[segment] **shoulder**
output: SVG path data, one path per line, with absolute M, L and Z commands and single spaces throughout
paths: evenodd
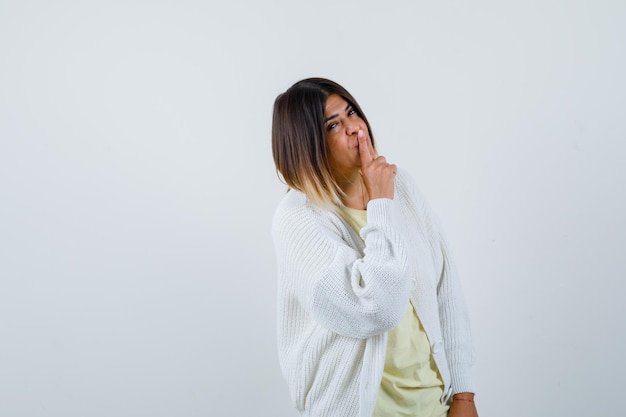
M 439 223 L 437 216 L 426 198 L 409 172 L 404 169 L 399 169 L 396 178 L 396 191 L 402 205 L 415 215 L 415 219 L 425 224 L 428 230 L 434 233 L 438 228 L 437 224 Z
M 396 179 L 396 185 L 397 191 L 402 197 L 407 198 L 415 204 L 421 205 L 426 204 L 426 200 L 413 177 L 408 171 L 402 168 L 398 168 Z
M 301 234 L 313 233 L 322 229 L 333 227 L 337 216 L 332 210 L 320 208 L 311 203 L 304 193 L 294 190 L 289 190 L 279 203 L 276 209 L 273 217 L 272 226 L 273 233 L 275 238 L 279 235 L 296 233 Z
M 413 178 L 409 172 L 405 169 L 400 167 L 398 167 L 396 177 L 396 184 L 402 186 L 406 187 L 415 185 L 415 182 Z
M 304 193 L 294 190 L 289 190 L 279 203 L 274 213 L 273 221 L 274 225 L 281 222 L 297 221 L 301 221 L 308 217 L 320 213 L 322 210 L 314 206 L 309 200 Z
M 289 190 L 283 197 L 278 204 L 274 213 L 274 222 L 288 214 L 295 211 L 299 211 L 304 210 L 307 204 L 306 196 L 302 193 L 294 190 Z

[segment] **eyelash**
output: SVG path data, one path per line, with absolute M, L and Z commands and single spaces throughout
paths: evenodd
M 350 108 L 350 109 L 347 113 L 349 117 L 357 114 L 356 110 L 355 110 L 352 108 Z M 333 129 L 337 126 L 337 123 L 335 122 L 327 126 L 327 130 L 329 131 Z

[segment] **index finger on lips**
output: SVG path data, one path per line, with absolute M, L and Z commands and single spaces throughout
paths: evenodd
M 362 166 L 364 167 L 371 162 L 373 158 L 372 158 L 370 150 L 369 151 L 368 141 L 363 131 L 359 130 L 357 138 L 358 138 L 358 145 L 361 162 Z
M 368 163 L 375 159 L 375 154 L 372 147 L 370 140 L 367 136 L 363 130 L 359 130 L 358 135 L 359 147 L 359 151 L 361 156 L 362 162 Z

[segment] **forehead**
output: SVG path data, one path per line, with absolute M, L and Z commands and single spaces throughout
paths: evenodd
M 325 117 L 328 117 L 332 115 L 337 114 L 346 109 L 348 102 L 340 96 L 336 94 L 332 94 L 326 99 L 325 110 Z

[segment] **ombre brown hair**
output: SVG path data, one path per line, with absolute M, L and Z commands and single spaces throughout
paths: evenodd
M 298 82 L 277 97 L 274 104 L 272 130 L 272 148 L 275 165 L 283 180 L 289 187 L 302 192 L 316 205 L 329 208 L 340 202 L 341 198 L 344 194 L 331 174 L 324 123 L 324 117 L 326 101 L 330 95 L 337 94 L 345 100 L 365 123 L 374 148 L 374 139 L 369 122 L 356 100 L 346 89 L 331 80 L 320 78 L 308 78 Z

